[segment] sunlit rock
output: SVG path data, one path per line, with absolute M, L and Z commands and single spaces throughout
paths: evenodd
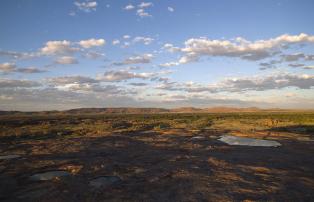
M 206 138 L 202 136 L 195 136 L 190 139 L 195 140 L 204 140 Z
M 282 145 L 279 142 L 270 140 L 265 140 L 250 138 L 240 137 L 228 135 L 223 135 L 217 140 L 219 140 L 230 145 L 237 145 L 254 146 L 271 147 L 277 147 Z

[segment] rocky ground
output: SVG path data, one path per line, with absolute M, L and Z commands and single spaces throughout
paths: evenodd
M 200 130 L 172 129 L 163 130 L 121 131 L 95 135 L 58 137 L 43 139 L 2 139 L 0 146 L 1 156 L 17 154 L 9 159 L 0 159 L 0 201 L 6 201 L 314 201 L 314 139 L 312 134 L 287 131 L 261 131 L 252 133 L 237 131 L 229 131 L 209 129 Z M 243 137 L 253 137 L 278 141 L 282 145 L 278 147 L 258 147 L 229 145 L 218 140 L 220 136 L 226 133 Z M 46 178 L 41 175 L 56 170 L 59 176 Z

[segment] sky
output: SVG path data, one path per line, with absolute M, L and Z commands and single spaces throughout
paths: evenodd
M 193 107 L 203 108 L 220 106 L 239 107 L 314 109 L 314 2 L 310 0 L 239 0 L 235 1 L 225 0 L 158 0 L 154 1 L 116 0 L 1 0 L 0 8 L 0 110 L 36 111 L 41 110 L 60 110 L 85 107 L 158 107 L 162 108 Z

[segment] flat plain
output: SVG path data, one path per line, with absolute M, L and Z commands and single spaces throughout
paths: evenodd
M 5 201 L 313 201 L 314 195 L 314 113 L 303 111 L 268 111 L 209 113 L 183 113 L 171 112 L 135 113 L 113 113 L 78 110 L 78 111 L 40 113 L 3 113 L 0 117 L 0 154 L 4 159 L 0 159 L 0 200 Z M 218 140 L 223 135 L 278 141 L 282 146 L 270 147 L 228 145 Z M 45 180 L 36 180 L 34 176 L 51 171 L 68 174 Z M 5 159 L 5 155 L 12 155 Z

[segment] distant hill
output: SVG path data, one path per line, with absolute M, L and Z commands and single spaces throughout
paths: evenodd
M 64 111 L 62 112 L 74 114 L 89 113 L 127 113 L 158 113 L 169 112 L 169 110 L 161 108 L 80 108 L 76 109 L 73 109 Z
M 201 112 L 205 109 L 196 108 L 192 107 L 184 107 L 180 108 L 177 108 L 171 109 L 168 111 L 175 113 L 194 113 Z
M 277 108 L 269 109 L 262 109 L 254 107 L 244 108 L 223 107 L 203 108 L 185 107 L 169 109 L 159 108 L 135 108 L 121 107 L 119 108 L 80 108 L 61 111 L 53 110 L 55 111 L 44 111 L 32 112 L 10 111 L 0 111 L 0 115 L 34 115 L 32 114 L 41 115 L 50 115 L 54 114 L 56 115 L 79 114 L 144 114 L 167 113 L 222 113 L 243 112 L 286 112 L 299 111 L 314 112 L 313 109 L 306 110 L 298 109 L 300 110 L 288 109 L 281 109 Z

